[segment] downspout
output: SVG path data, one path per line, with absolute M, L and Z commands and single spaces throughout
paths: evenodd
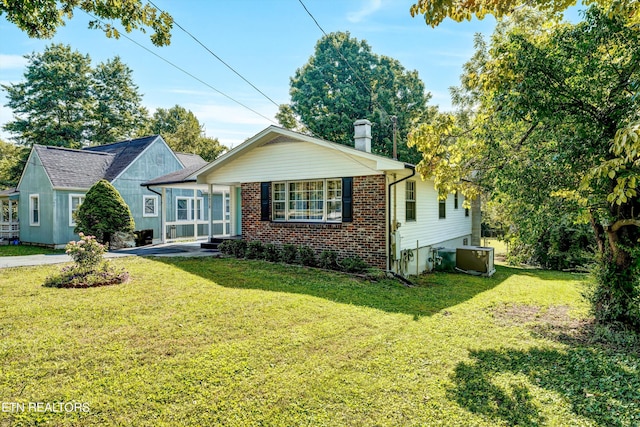
M 387 243 L 388 247 L 387 262 L 387 271 L 391 273 L 391 267 L 392 247 L 391 236 L 393 232 L 393 224 L 395 221 L 395 217 L 393 222 L 391 219 L 391 190 L 393 186 L 406 180 L 416 175 L 415 166 L 405 163 L 405 169 L 411 169 L 412 173 L 409 175 L 396 181 L 389 183 L 388 188 L 388 198 L 387 202 L 388 224 Z M 395 198 L 394 201 L 395 204 Z

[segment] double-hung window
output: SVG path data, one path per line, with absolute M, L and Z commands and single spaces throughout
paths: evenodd
M 416 181 L 409 180 L 411 181 L 406 181 L 405 202 L 405 217 L 406 221 L 416 221 Z
M 152 195 L 143 195 L 143 217 L 158 217 L 158 196 Z
M 69 226 L 75 226 L 76 224 L 74 216 L 78 210 L 79 206 L 84 202 L 85 195 L 81 194 L 69 194 Z
M 39 194 L 31 194 L 29 198 L 30 224 L 32 226 L 40 226 L 40 215 L 39 198 Z
M 439 199 L 439 219 L 446 219 L 446 199 L 442 200 L 443 199 Z
M 272 217 L 274 221 L 311 222 L 342 222 L 342 179 L 324 179 L 322 180 L 300 181 L 289 181 L 272 183 Z

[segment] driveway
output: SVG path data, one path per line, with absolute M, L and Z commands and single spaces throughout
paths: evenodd
M 116 258 L 132 256 L 146 256 L 169 257 L 181 256 L 182 257 L 198 257 L 211 256 L 216 257 L 221 254 L 216 250 L 206 249 L 200 249 L 200 242 L 189 242 L 185 243 L 174 243 L 124 249 L 109 252 L 105 254 L 104 258 Z M 65 254 L 57 254 L 53 255 L 39 255 L 0 257 L 0 268 L 44 265 L 71 262 L 71 258 Z

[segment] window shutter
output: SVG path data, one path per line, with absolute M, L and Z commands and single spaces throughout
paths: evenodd
M 346 177 L 342 179 L 342 222 L 353 222 L 353 177 Z
M 261 221 L 270 221 L 270 211 L 269 207 L 271 182 L 261 182 Z

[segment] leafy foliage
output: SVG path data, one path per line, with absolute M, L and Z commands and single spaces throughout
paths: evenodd
M 246 251 L 245 255 L 247 259 L 262 259 L 264 252 L 264 246 L 262 242 L 258 241 L 252 241 L 248 242 Z
M 375 124 L 372 129 L 372 152 L 391 157 L 392 152 L 393 130 L 392 116 L 396 116 L 398 133 L 398 159 L 409 162 L 418 162 L 417 151 L 406 146 L 406 137 L 410 128 L 419 120 L 431 114 L 426 104 L 430 97 L 416 71 L 408 71 L 395 59 L 374 54 L 367 42 L 352 38 L 348 32 L 335 32 L 321 38 L 316 45 L 314 54 L 304 66 L 297 70 L 290 84 L 291 106 L 280 106 L 279 120 L 286 127 L 294 126 L 297 116 L 304 127 L 316 136 L 346 145 L 353 145 L 353 123 L 359 119 L 367 119 Z
M 94 235 L 99 242 L 108 243 L 111 234 L 118 232 L 132 232 L 135 227 L 134 221 L 128 206 L 118 191 L 107 180 L 101 180 L 94 184 L 87 193 L 83 202 L 77 210 L 75 219 L 76 223 L 75 232 L 82 232 L 90 235 Z
M 325 250 L 320 253 L 318 262 L 318 266 L 325 269 L 336 270 L 340 268 L 338 264 L 338 256 L 337 252 L 330 250 Z
M 169 109 L 160 108 L 156 110 L 149 124 L 143 133 L 161 134 L 169 146 L 175 151 L 197 154 L 207 161 L 212 161 L 228 149 L 219 143 L 218 139 L 205 136 L 204 129 L 194 114 L 190 111 L 178 105 L 176 105 Z
M 139 29 L 144 33 L 146 27 L 150 27 L 155 32 L 150 37 L 152 42 L 158 46 L 169 45 L 173 20 L 170 15 L 157 9 L 148 3 L 144 4 L 139 0 L 124 0 L 117 2 L 107 2 L 96 0 L 66 0 L 62 1 L 50 0 L 41 0 L 37 2 L 26 2 L 19 0 L 7 0 L 0 3 L 0 15 L 6 15 L 6 19 L 14 24 L 27 33 L 29 37 L 38 38 L 52 38 L 55 34 L 58 27 L 65 25 L 65 20 L 73 17 L 74 9 L 78 8 L 95 17 L 89 24 L 89 28 L 98 28 L 104 30 L 107 37 L 119 38 L 120 32 L 111 23 L 104 23 L 99 19 L 110 20 L 119 19 L 126 32 L 130 32 L 134 29 Z
M 30 151 L 27 148 L 18 146 L 17 145 L 0 140 L 0 189 L 16 187 L 19 181 L 23 169 L 25 165 Z
M 298 249 L 298 257 L 299 261 L 302 265 L 311 267 L 316 266 L 317 262 L 315 251 L 311 247 L 305 246 L 300 246 Z
M 1 86 L 7 92 L 8 104 L 14 115 L 14 119 L 4 125 L 4 129 L 15 135 L 15 139 L 19 144 L 29 146 L 36 144 L 80 148 L 91 143 L 108 143 L 133 136 L 146 118 L 146 111 L 141 105 L 141 96 L 133 83 L 131 70 L 116 57 L 93 68 L 90 57 L 71 50 L 69 45 L 52 44 L 42 52 L 29 55 L 23 82 Z

